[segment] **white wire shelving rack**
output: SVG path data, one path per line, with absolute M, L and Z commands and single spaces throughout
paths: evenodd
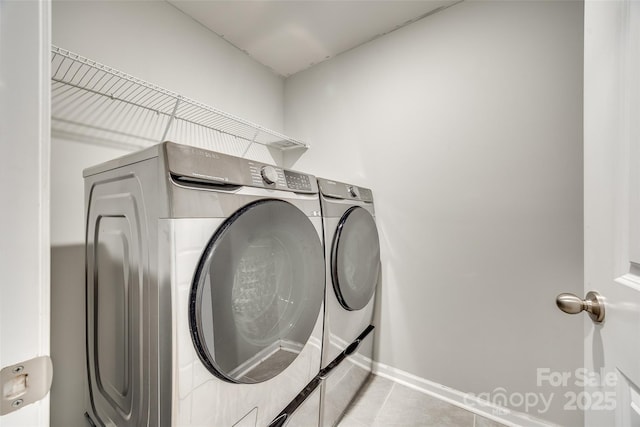
M 310 145 L 206 105 L 53 45 L 51 51 L 52 91 L 52 135 L 88 142 L 109 144 L 131 149 L 139 149 L 167 140 L 213 149 L 231 154 L 244 156 L 254 143 L 284 150 L 307 149 Z

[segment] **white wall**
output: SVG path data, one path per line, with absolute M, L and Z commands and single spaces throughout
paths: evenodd
M 168 3 L 156 0 L 124 1 L 66 1 L 54 0 L 53 5 L 53 44 L 211 106 L 280 132 L 283 125 L 283 80 L 266 67 L 261 65 Z
M 53 1 L 53 44 L 82 55 L 189 97 L 280 132 L 283 126 L 283 80 L 167 3 L 158 1 Z M 52 336 L 52 356 L 55 366 L 55 377 L 52 389 L 51 425 L 68 427 L 83 426 L 83 385 L 86 363 L 83 358 L 84 290 L 84 198 L 82 169 L 125 154 L 125 150 L 54 138 L 51 146 Z M 265 149 L 263 153 L 253 153 L 258 157 L 269 153 Z
M 314 144 L 295 166 L 326 177 L 373 187 L 382 246 L 383 276 L 377 357 L 381 363 L 464 392 L 498 394 L 500 386 L 509 398 L 516 393 L 543 393 L 545 398 L 553 397 L 551 410 L 541 413 L 543 405 L 529 408 L 529 414 L 566 425 L 582 424 L 582 413 L 563 410 L 567 388 L 537 387 L 537 368 L 571 372 L 582 364 L 582 316 L 569 317 L 555 308 L 554 299 L 560 292 L 582 293 L 582 124 L 583 7 L 582 2 L 466 1 L 285 80 L 285 130 Z M 514 410 L 525 410 L 515 398 Z

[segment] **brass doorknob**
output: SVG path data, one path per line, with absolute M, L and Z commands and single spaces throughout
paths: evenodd
M 605 314 L 604 299 L 601 295 L 594 291 L 589 291 L 584 300 L 574 294 L 566 293 L 559 294 L 556 299 L 556 303 L 559 309 L 568 314 L 576 314 L 584 311 L 588 312 L 592 320 L 596 323 L 600 323 L 604 320 Z

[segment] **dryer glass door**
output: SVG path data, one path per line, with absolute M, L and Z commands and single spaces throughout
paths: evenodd
M 333 240 L 331 258 L 331 271 L 334 290 L 339 301 L 344 308 L 351 311 L 363 309 L 374 295 L 380 272 L 380 248 L 378 235 L 375 222 L 372 216 L 366 209 L 359 207 L 352 207 L 341 217 Z
M 279 374 L 295 359 L 309 339 L 319 316 L 323 297 L 324 273 L 322 244 L 316 229 L 304 213 L 288 202 L 268 199 L 256 202 L 244 207 L 223 223 L 210 240 L 201 258 L 192 283 L 189 313 L 191 334 L 200 359 L 213 374 L 230 382 L 253 383 L 267 380 Z

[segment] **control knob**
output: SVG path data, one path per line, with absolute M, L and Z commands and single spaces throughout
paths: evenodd
M 274 167 L 270 166 L 263 166 L 261 169 L 261 176 L 265 183 L 270 184 L 277 182 L 278 176 L 277 171 Z

